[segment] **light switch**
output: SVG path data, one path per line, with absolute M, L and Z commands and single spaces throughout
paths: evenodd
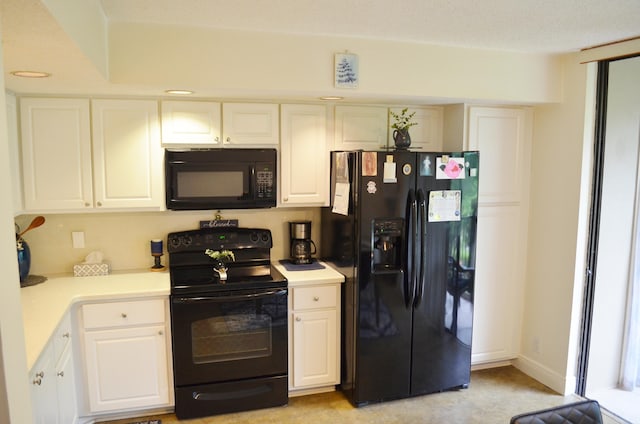
M 85 241 L 84 232 L 72 232 L 72 242 L 73 248 L 84 248 L 85 246 Z

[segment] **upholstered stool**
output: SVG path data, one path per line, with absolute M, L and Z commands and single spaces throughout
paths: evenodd
M 593 400 L 587 400 L 536 411 L 522 414 L 515 416 L 511 419 L 510 424 L 603 424 L 599 403 Z

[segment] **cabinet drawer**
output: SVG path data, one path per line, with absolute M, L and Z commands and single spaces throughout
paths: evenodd
M 71 338 L 71 325 L 70 314 L 66 313 L 62 319 L 60 323 L 56 329 L 53 336 L 54 355 L 56 362 L 60 358 Z
M 111 327 L 120 327 L 161 323 L 165 323 L 165 301 L 162 299 L 155 299 L 151 300 L 143 300 L 137 301 L 88 304 L 82 306 L 83 321 L 85 329 L 89 329 Z
M 293 288 L 293 310 L 337 307 L 337 291 L 336 286 L 332 285 L 328 286 L 300 287 Z

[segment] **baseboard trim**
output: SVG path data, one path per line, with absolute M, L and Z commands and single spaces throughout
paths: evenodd
M 513 365 L 513 362 L 510 360 L 503 360 L 499 361 L 488 362 L 478 363 L 473 363 L 471 366 L 471 371 L 475 371 L 479 370 L 509 366 Z
M 521 355 L 513 362 L 513 366 L 558 393 L 566 396 L 575 393 L 576 381 L 576 376 L 563 376 L 534 360 L 525 356 Z
M 328 386 L 313 388 L 292 390 L 290 389 L 288 394 L 289 398 L 301 396 L 307 396 L 305 395 L 324 393 L 329 392 L 336 391 L 336 386 L 332 385 Z

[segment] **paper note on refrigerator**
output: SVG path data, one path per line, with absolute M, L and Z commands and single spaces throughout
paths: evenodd
M 348 215 L 348 214 L 350 183 L 336 183 L 335 188 L 335 193 L 334 195 L 332 212 L 343 215 Z
M 444 190 L 440 191 L 431 191 L 429 194 L 428 221 L 431 222 L 460 221 L 461 194 L 461 190 Z
M 436 179 L 464 179 L 466 174 L 465 169 L 465 163 L 464 158 L 458 158 L 446 156 L 443 155 L 442 157 L 436 157 Z

